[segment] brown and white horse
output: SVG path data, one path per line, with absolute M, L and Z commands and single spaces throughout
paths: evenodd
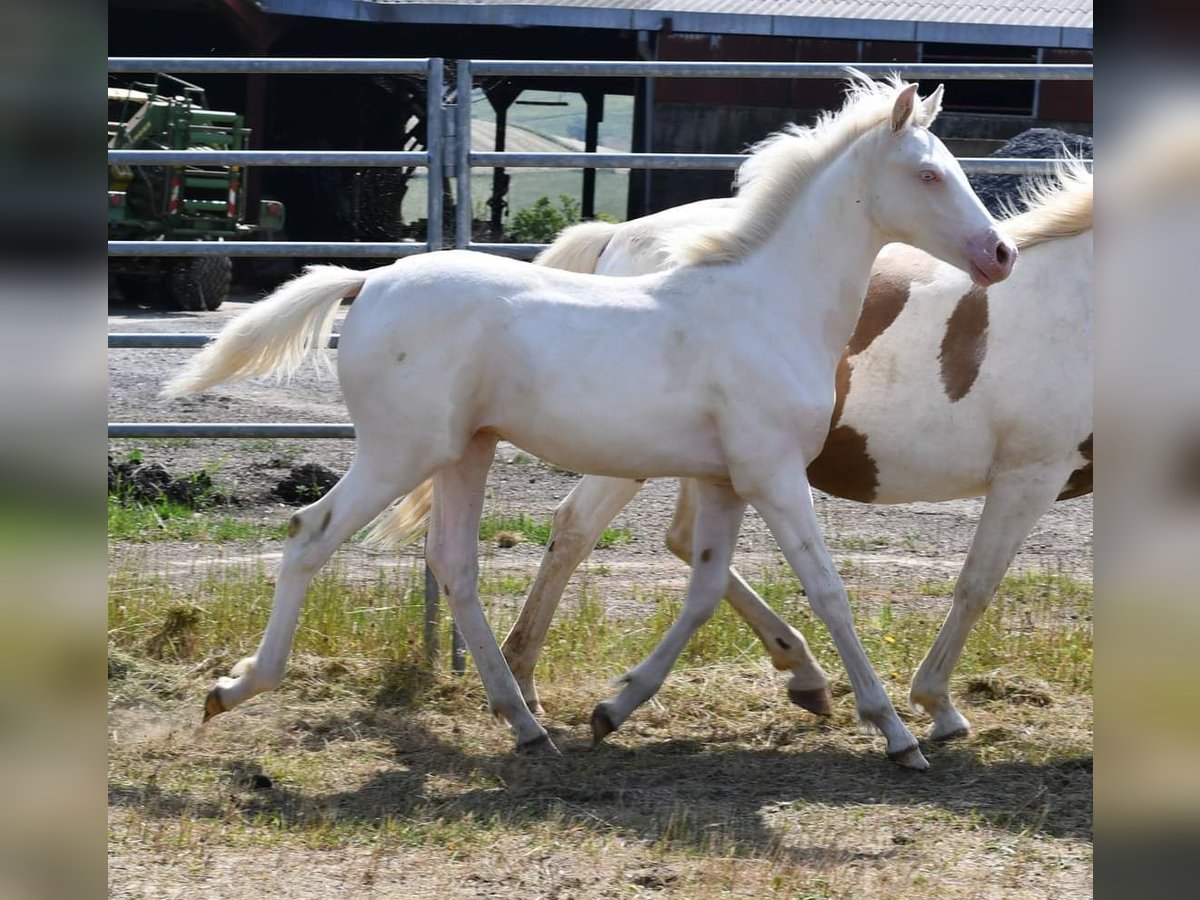
M 1021 248 L 1021 261 L 1008 280 L 985 289 L 974 285 L 964 273 L 912 247 L 891 244 L 876 261 L 859 322 L 837 368 L 835 405 L 828 439 L 808 468 L 811 485 L 835 496 L 867 503 L 937 501 L 984 495 L 987 500 L 964 568 L 957 582 L 951 612 L 911 685 L 911 701 L 934 717 L 930 736 L 939 740 L 967 732 L 969 724 L 949 698 L 949 677 L 969 634 L 1035 522 L 1056 501 L 1090 493 L 1092 486 L 1092 176 L 1080 163 L 1066 163 L 1056 177 L 1024 197 L 1024 210 L 1003 224 Z M 529 706 L 538 707 L 533 670 L 558 602 L 572 573 L 591 551 L 607 524 L 639 492 L 641 481 L 587 475 L 556 509 L 552 536 L 530 594 L 503 648 Z M 664 267 L 674 231 L 702 223 L 715 226 L 729 219 L 739 202 L 735 199 L 696 202 L 623 224 L 587 223 L 569 229 L 536 260 L 543 265 L 613 275 L 636 275 Z M 795 703 L 820 714 L 829 712 L 828 682 L 801 635 L 781 620 L 731 567 L 725 597 L 757 633 L 778 669 L 792 671 L 788 692 Z M 674 553 L 691 563 L 694 486 L 684 480 L 667 543 Z M 419 491 L 409 497 L 377 531 L 398 538 L 420 526 L 428 498 Z
M 877 84 L 854 72 L 844 106 L 809 128 L 789 128 L 759 145 L 744 165 L 740 209 L 719 228 L 690 228 L 675 249 L 681 265 L 638 278 L 602 278 L 461 251 L 428 254 L 367 272 L 316 266 L 233 321 L 166 386 L 176 396 L 240 378 L 294 371 L 308 350 L 327 341 L 339 303 L 355 296 L 339 339 L 338 376 L 358 441 L 351 469 L 327 495 L 292 517 L 268 626 L 256 652 L 215 684 L 205 703 L 208 718 L 280 684 L 308 583 L 339 545 L 393 502 L 433 477 L 434 497 L 427 557 L 480 672 L 494 712 L 509 723 L 522 751 L 556 752 L 545 730 L 532 714 L 492 633 L 478 595 L 478 527 L 488 469 L 500 438 L 571 470 L 624 478 L 675 477 L 697 479 L 696 556 L 682 615 L 616 698 L 597 707 L 593 720 L 597 735 L 613 730 L 658 689 L 683 645 L 719 604 L 744 510 L 751 504 L 767 523 L 844 659 L 860 717 L 883 732 L 889 756 L 905 767 L 927 768 L 915 737 L 899 719 L 855 632 L 845 589 L 822 538 L 806 472 L 829 430 L 837 361 L 858 319 L 873 261 L 886 244 L 905 240 L 969 272 L 975 284 L 990 285 L 1009 276 L 1018 252 L 971 190 L 957 161 L 929 128 L 940 110 L 942 89 L 919 99 L 916 85 Z

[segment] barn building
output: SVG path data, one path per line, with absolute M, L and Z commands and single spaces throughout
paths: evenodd
M 109 54 L 116 56 L 222 55 L 749 61 L 1092 63 L 1093 57 L 1092 0 L 794 0 L 513 0 L 509 2 L 390 0 L 109 0 Z M 786 122 L 800 121 L 839 102 L 837 82 L 820 80 L 612 79 L 520 78 L 481 85 L 494 116 L 486 150 L 505 147 L 507 111 L 529 90 L 580 93 L 586 103 L 585 146 L 594 147 L 607 96 L 632 97 L 632 151 L 736 153 Z M 213 100 L 245 110 L 258 146 L 300 149 L 409 149 L 422 141 L 423 85 L 394 77 L 206 76 Z M 1092 125 L 1091 82 L 954 81 L 937 130 L 958 155 L 983 155 L 1025 128 L 1043 124 L 1090 136 Z M 387 238 L 361 229 L 362 204 L 388 193 L 360 183 L 348 192 L 344 179 L 387 177 L 325 170 L 279 169 L 255 173 L 261 190 L 278 196 L 289 205 L 290 236 L 298 240 Z M 729 172 L 660 172 L 630 174 L 625 214 L 632 216 L 728 191 Z M 506 179 L 496 176 L 489 204 L 493 225 L 500 225 Z M 582 200 L 585 215 L 593 210 L 585 180 Z

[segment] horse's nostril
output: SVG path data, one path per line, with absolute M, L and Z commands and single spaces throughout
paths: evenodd
M 999 264 L 1006 265 L 1009 263 L 1011 254 L 1009 250 L 1005 244 L 999 243 L 996 248 L 996 259 Z

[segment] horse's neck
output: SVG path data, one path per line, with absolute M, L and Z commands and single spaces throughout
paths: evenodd
M 873 262 L 886 241 L 870 218 L 865 142 L 862 138 L 813 176 L 781 223 L 765 244 L 741 264 L 755 277 L 767 302 L 777 306 L 771 313 L 783 321 L 793 321 L 808 335 L 818 335 L 837 355 L 849 340 L 859 317 Z

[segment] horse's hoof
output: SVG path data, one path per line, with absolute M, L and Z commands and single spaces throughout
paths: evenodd
M 214 717 L 226 711 L 220 697 L 220 689 L 215 687 L 207 694 L 204 705 L 204 712 L 202 724 L 207 722 Z
M 928 738 L 933 742 L 941 744 L 963 739 L 969 737 L 970 733 L 969 727 L 965 726 L 961 726 L 943 734 L 939 734 L 931 732 Z
M 914 743 L 912 746 L 898 751 L 888 752 L 888 758 L 899 765 L 917 771 L 924 771 L 931 767 L 921 752 L 918 745 Z
M 613 721 L 604 703 L 601 703 L 595 708 L 591 717 L 591 726 L 593 737 L 593 746 L 598 746 L 607 735 L 615 731 L 618 727 Z
M 534 756 L 561 756 L 561 753 L 546 733 L 541 736 L 517 745 L 516 752 L 521 755 Z
M 824 687 L 800 690 L 792 688 L 788 689 L 789 698 L 792 703 L 819 716 L 828 716 L 832 714 L 832 697 L 829 687 Z

